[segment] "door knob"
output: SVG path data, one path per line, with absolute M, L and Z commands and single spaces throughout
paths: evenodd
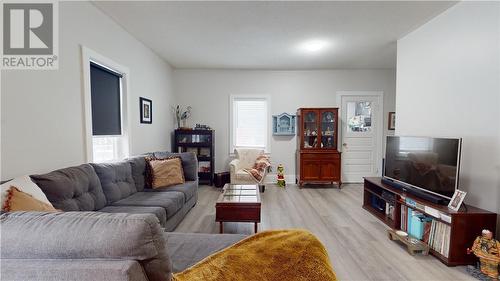
M 347 143 L 345 143 L 341 144 L 345 147 L 347 146 Z

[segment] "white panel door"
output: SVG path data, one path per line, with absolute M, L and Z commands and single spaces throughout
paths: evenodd
M 359 183 L 363 181 L 363 177 L 378 175 L 378 153 L 381 146 L 378 140 L 380 121 L 380 100 L 379 96 L 375 95 L 358 96 L 354 95 L 342 95 L 341 100 L 342 106 L 341 110 L 342 150 L 342 174 L 343 182 Z

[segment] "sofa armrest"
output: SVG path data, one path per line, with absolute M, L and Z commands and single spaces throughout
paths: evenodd
M 235 183 L 236 177 L 236 173 L 239 169 L 239 165 L 240 161 L 239 159 L 234 159 L 229 163 L 230 171 L 230 181 L 231 183 Z
M 1 272 L 2 280 L 19 281 L 61 280 L 95 281 L 96 280 L 122 280 L 149 281 L 141 266 L 137 261 L 127 260 L 78 259 L 1 259 Z
M 235 173 L 239 170 L 239 166 L 240 160 L 238 159 L 233 159 L 229 164 L 230 168 L 230 172 L 233 173 L 233 172 Z
M 166 248 L 166 242 L 162 237 L 163 232 L 156 216 L 149 214 L 111 214 L 95 212 L 56 212 L 52 213 L 36 212 L 13 212 L 0 215 L 0 225 L 2 229 L 2 244 L 1 259 L 97 259 L 110 260 L 117 259 L 139 261 L 150 281 L 169 281 L 171 277 L 171 263 Z

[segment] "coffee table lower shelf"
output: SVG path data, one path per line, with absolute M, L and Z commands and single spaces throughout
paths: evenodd
M 245 204 L 242 203 L 238 204 L 222 204 L 216 205 L 216 222 L 220 222 L 220 233 L 223 233 L 223 222 L 254 222 L 254 230 L 257 234 L 258 223 L 260 223 L 260 203 L 252 204 L 254 206 L 249 206 L 250 204 Z
M 224 233 L 224 222 L 249 222 L 254 223 L 254 230 L 256 234 L 258 229 L 258 224 L 261 220 L 261 203 L 260 196 L 257 185 L 231 185 L 227 184 L 224 188 L 222 193 L 216 203 L 216 216 L 215 221 L 220 223 L 220 233 Z M 251 193 L 255 195 L 250 196 L 246 195 L 228 195 L 231 194 L 240 194 L 238 193 L 245 194 Z

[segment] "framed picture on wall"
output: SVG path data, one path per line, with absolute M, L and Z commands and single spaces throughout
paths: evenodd
M 396 117 L 395 112 L 389 112 L 388 125 L 388 130 L 395 130 L 395 123 L 396 119 L 395 119 Z
M 151 124 L 152 122 L 152 101 L 149 99 L 145 99 L 147 98 L 140 97 L 140 123 Z

